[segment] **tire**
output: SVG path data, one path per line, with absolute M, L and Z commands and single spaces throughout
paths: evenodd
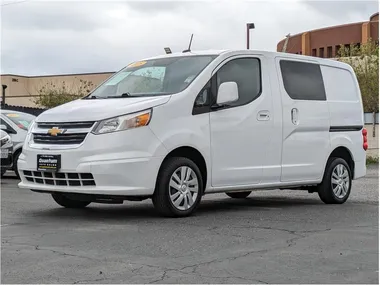
M 194 213 L 200 203 L 203 192 L 203 181 L 201 173 L 197 165 L 190 159 L 182 157 L 173 157 L 164 162 L 159 172 L 157 180 L 156 187 L 152 200 L 156 209 L 161 216 L 168 217 L 184 217 L 189 216 Z M 183 184 L 181 181 L 182 176 L 185 176 L 185 180 Z M 192 183 L 188 183 L 189 180 Z
M 13 170 L 15 173 L 17 178 L 21 178 L 20 177 L 17 166 L 17 162 L 19 157 L 21 153 L 21 151 L 19 151 L 14 155 L 13 162 Z
M 62 194 L 54 193 L 56 194 L 52 194 L 52 196 L 56 203 L 63 207 L 68 208 L 83 208 L 89 205 L 91 202 L 86 201 L 74 200 L 68 198 Z
M 318 194 L 320 198 L 324 203 L 329 204 L 344 204 L 349 197 L 352 185 L 352 172 L 348 164 L 344 159 L 340 158 L 333 157 L 328 160 L 326 168 L 323 179 L 320 185 L 318 185 Z
M 243 199 L 248 197 L 251 193 L 251 191 L 246 191 L 242 192 L 234 192 L 226 193 L 226 195 L 232 198 L 237 199 Z

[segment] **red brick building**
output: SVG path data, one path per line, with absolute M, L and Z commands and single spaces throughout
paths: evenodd
M 314 30 L 290 36 L 286 48 L 286 52 L 290 53 L 308 55 L 329 58 L 335 57 L 341 44 L 348 46 L 351 44 L 359 45 L 368 42 L 369 39 L 378 42 L 379 38 L 379 13 L 376 13 L 370 17 L 369 21 L 335 26 Z M 284 39 L 277 44 L 277 51 L 282 52 L 286 39 Z

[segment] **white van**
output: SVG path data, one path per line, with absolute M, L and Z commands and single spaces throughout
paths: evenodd
M 343 204 L 350 195 L 352 180 L 365 176 L 367 141 L 360 89 L 353 70 L 349 65 L 331 60 L 282 53 L 241 50 L 229 51 L 188 52 L 159 56 L 132 63 L 107 80 L 84 98 L 53 108 L 39 115 L 29 130 L 18 164 L 21 181 L 19 187 L 50 194 L 59 205 L 70 208 L 84 207 L 92 202 L 107 203 L 121 203 L 125 200 L 142 200 L 151 198 L 158 212 L 165 216 L 187 216 L 195 211 L 203 195 L 224 192 L 232 198 L 246 198 L 254 189 L 302 189 L 318 193 L 324 203 Z

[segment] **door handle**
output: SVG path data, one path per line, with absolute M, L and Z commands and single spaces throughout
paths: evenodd
M 260 121 L 266 121 L 270 119 L 269 111 L 259 111 L 257 116 L 257 120 Z
M 291 118 L 292 122 L 294 125 L 298 125 L 299 121 L 298 116 L 298 110 L 297 108 L 293 108 L 291 111 Z

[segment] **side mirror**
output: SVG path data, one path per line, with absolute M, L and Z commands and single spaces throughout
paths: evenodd
M 238 91 L 238 87 L 236 82 L 225 82 L 221 84 L 220 85 L 218 89 L 217 101 L 217 105 L 222 105 L 236 101 L 239 99 Z

